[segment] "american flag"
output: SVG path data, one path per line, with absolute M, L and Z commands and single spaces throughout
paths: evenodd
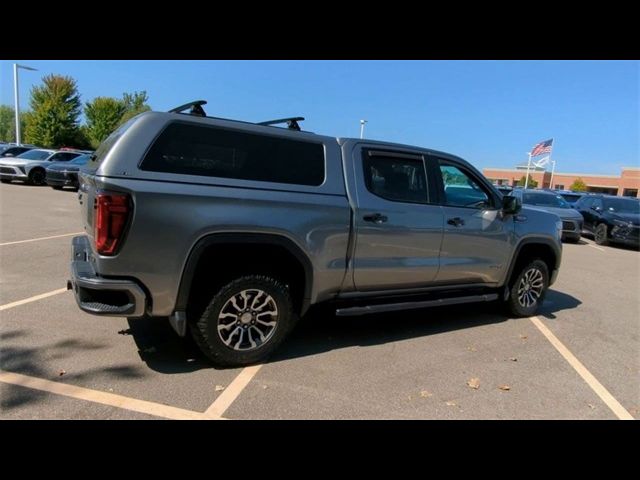
M 550 153 L 552 148 L 553 139 L 551 139 L 546 141 L 542 142 L 539 143 L 534 146 L 530 154 L 531 157 L 537 156 L 546 153 Z

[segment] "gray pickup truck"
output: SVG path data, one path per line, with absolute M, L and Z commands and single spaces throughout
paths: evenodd
M 472 165 L 453 155 L 424 148 L 363 139 L 329 137 L 299 130 L 300 117 L 257 123 L 206 117 L 200 100 L 167 112 L 146 112 L 130 120 L 103 142 L 81 172 L 79 197 L 86 234 L 72 239 L 71 279 L 68 284 L 82 310 L 96 315 L 167 318 L 181 337 L 190 332 L 204 353 L 218 366 L 238 366 L 262 361 L 283 341 L 298 319 L 316 304 L 331 305 L 339 317 L 453 304 L 494 301 L 505 304 L 514 316 L 533 316 L 557 275 L 561 260 L 561 222 L 555 214 L 524 209 L 515 197 L 503 197 Z

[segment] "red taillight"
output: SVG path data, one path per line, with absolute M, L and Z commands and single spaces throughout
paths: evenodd
M 95 240 L 97 252 L 102 255 L 112 255 L 114 254 L 123 235 L 126 226 L 130 211 L 130 207 L 129 196 L 125 194 L 109 193 L 98 193 L 96 197 L 95 228 Z

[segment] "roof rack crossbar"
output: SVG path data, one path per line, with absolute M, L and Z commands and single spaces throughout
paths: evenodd
M 300 131 L 300 127 L 298 123 L 299 121 L 303 121 L 306 119 L 303 117 L 288 117 L 290 118 L 285 118 L 273 120 L 266 121 L 257 123 L 258 125 L 262 125 L 267 126 L 276 125 L 286 123 L 288 128 L 293 130 Z
M 169 113 L 183 113 L 186 109 L 190 108 L 189 114 L 199 116 L 206 116 L 205 112 L 202 106 L 208 103 L 204 100 L 196 100 L 180 106 L 173 109 L 169 110 Z

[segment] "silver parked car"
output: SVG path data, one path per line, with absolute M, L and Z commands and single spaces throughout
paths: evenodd
M 583 226 L 583 216 L 571 206 L 560 194 L 550 191 L 530 189 L 516 189 L 510 194 L 520 199 L 523 205 L 546 211 L 558 215 L 562 221 L 562 240 L 576 242 L 580 239 Z
M 74 159 L 83 153 L 76 151 L 61 151 L 50 149 L 32 149 L 21 154 L 16 157 L 10 157 L 0 158 L 0 181 L 3 183 L 9 183 L 14 180 L 20 180 L 33 185 L 46 185 L 46 167 L 53 162 L 65 162 Z

